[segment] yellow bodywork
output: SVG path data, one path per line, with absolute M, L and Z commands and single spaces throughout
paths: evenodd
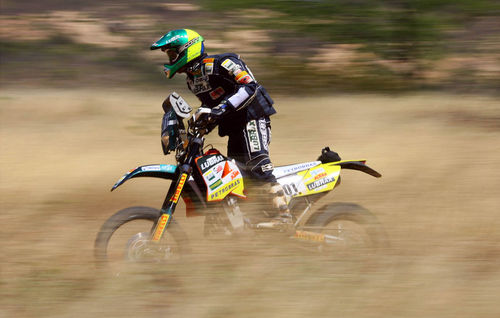
M 341 167 L 337 165 L 333 165 L 330 163 L 325 164 L 321 164 L 307 170 L 299 172 L 296 174 L 302 177 L 302 183 L 299 187 L 299 192 L 292 196 L 296 197 L 300 197 L 323 192 L 330 191 L 334 188 L 338 181 Z

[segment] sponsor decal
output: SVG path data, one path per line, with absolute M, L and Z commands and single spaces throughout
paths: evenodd
M 235 73 L 235 77 L 236 81 L 238 81 L 243 77 L 248 75 L 249 74 L 245 71 L 242 71 L 238 72 L 236 75 Z
M 153 165 L 145 166 L 141 167 L 141 171 L 145 171 L 143 172 L 150 171 L 159 171 L 171 173 L 174 173 L 176 169 L 176 166 L 174 165 L 170 165 L 162 164 L 160 165 Z
M 221 65 L 232 75 L 240 69 L 241 67 L 237 64 L 231 60 L 229 59 L 227 59 L 223 61 Z
M 304 170 L 315 166 L 319 164 L 319 162 L 309 162 L 311 163 L 300 164 L 295 166 L 291 166 L 291 167 L 283 171 L 283 174 L 287 174 L 298 171 Z
M 256 120 L 251 120 L 251 121 L 247 123 L 247 127 L 246 127 L 249 146 L 250 148 L 250 152 L 256 152 L 261 151 L 261 149 L 257 128 Z
M 216 89 L 209 93 L 211 98 L 214 100 L 215 100 L 222 96 L 225 92 L 223 88 L 221 87 L 216 88 Z
M 233 171 L 230 167 L 228 161 L 225 162 L 225 163 L 223 172 L 221 178 L 223 178 L 227 176 L 227 175 Z
M 145 166 L 140 169 L 143 171 L 159 171 L 161 170 L 161 166 L 159 165 L 154 165 L 150 166 Z
M 260 120 L 258 121 L 261 137 L 262 135 L 262 143 L 265 150 L 269 150 L 268 147 L 268 146 L 270 142 L 270 137 L 268 133 L 269 132 L 270 134 L 270 130 L 268 130 L 267 124 L 265 120 Z
M 333 177 L 327 177 L 313 182 L 307 185 L 308 190 L 313 190 L 327 184 L 328 183 L 335 181 L 335 178 Z
M 222 180 L 220 179 L 210 185 L 209 187 L 212 191 L 213 190 L 220 186 L 221 184 L 222 186 Z
M 231 175 L 231 180 L 234 180 L 240 173 L 240 172 L 236 170 L 232 172 Z
M 203 58 L 203 63 L 213 63 L 214 62 L 214 58 L 205 58 L 204 60 Z
M 307 231 L 303 231 L 297 230 L 294 236 L 296 238 L 313 241 L 319 242 L 323 242 L 325 241 L 325 237 L 324 234 L 311 232 Z
M 216 192 L 211 194 L 210 197 L 211 200 L 215 199 L 219 197 L 223 198 L 222 197 L 223 194 L 228 193 L 235 188 L 241 183 L 241 179 L 236 179 L 238 180 L 233 181 L 222 188 Z
M 180 195 L 182 191 L 185 181 L 187 177 L 187 174 L 183 173 L 180 180 L 176 190 L 172 198 L 171 197 L 171 202 L 177 203 Z
M 179 35 L 175 35 L 177 36 L 173 37 L 167 41 L 166 40 L 165 45 L 173 42 L 182 37 Z M 159 45 L 158 43 L 154 43 L 153 46 L 158 47 Z
M 271 163 L 267 163 L 269 164 L 262 165 L 261 168 L 263 172 L 272 171 L 273 169 L 273 164 Z
M 213 63 L 206 63 L 204 67 L 205 71 L 205 74 L 213 74 Z
M 327 176 L 327 173 L 325 172 L 318 174 L 314 177 L 314 180 L 317 180 Z
M 186 49 L 193 44 L 198 42 L 199 41 L 199 37 L 197 37 L 189 41 L 180 48 L 179 51 L 180 52 L 184 51 Z
M 196 77 L 193 79 L 188 78 L 187 81 L 188 86 L 190 89 L 195 95 L 209 91 L 212 89 L 210 85 L 208 75 L 204 75 L 206 76 L 200 76 Z
M 319 167 L 310 171 L 311 176 L 315 176 L 317 175 L 325 172 L 325 169 L 323 167 Z
M 211 182 L 212 181 L 216 178 L 215 173 L 214 175 L 213 171 L 209 171 L 206 175 L 207 180 Z
M 161 166 L 160 164 L 161 171 L 167 172 L 174 173 L 177 167 L 174 165 L 170 165 L 162 164 Z
M 155 233 L 152 240 L 155 241 L 161 240 L 160 239 L 164 231 L 170 217 L 170 214 L 163 214 L 158 222 L 157 229 L 156 227 Z
M 172 43 L 173 42 L 182 37 L 181 35 L 177 35 L 173 37 L 167 41 L 166 40 L 166 44 Z
M 246 84 L 252 82 L 253 79 L 251 77 L 246 71 L 241 71 L 243 72 L 239 72 L 239 73 L 235 78 L 236 82 L 242 84 Z
M 200 159 L 201 163 L 199 163 L 200 169 L 204 172 L 209 169 L 209 168 L 222 161 L 226 159 L 221 155 L 210 155 L 212 156 L 207 156 Z

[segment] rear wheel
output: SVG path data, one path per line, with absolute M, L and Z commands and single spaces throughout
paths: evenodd
M 161 213 L 158 209 L 147 207 L 129 207 L 116 213 L 107 220 L 102 226 L 96 238 L 94 251 L 96 259 L 100 265 L 109 264 L 115 267 L 120 267 L 127 263 L 148 262 L 161 262 L 178 259 L 187 249 L 187 236 L 173 218 L 162 238 L 161 242 L 151 242 L 150 239 L 151 234 Z
M 325 244 L 322 245 L 322 249 L 333 249 L 362 248 L 366 247 L 375 248 L 386 246 L 388 243 L 385 232 L 382 226 L 375 216 L 369 211 L 359 205 L 351 203 L 333 203 L 322 207 L 306 222 L 305 229 L 311 231 L 317 232 L 325 235 Z

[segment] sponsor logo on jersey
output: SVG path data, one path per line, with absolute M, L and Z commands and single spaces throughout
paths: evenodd
M 209 93 L 212 99 L 215 100 L 222 96 L 225 92 L 223 88 L 221 87 L 219 87 Z
M 205 74 L 213 74 L 213 63 L 206 63 L 204 67 L 205 71 Z
M 252 121 L 248 122 L 246 128 L 247 132 L 248 142 L 250 150 L 250 152 L 256 152 L 261 151 L 261 147 L 258 134 L 256 120 L 250 120 Z
M 270 136 L 271 132 L 269 128 L 268 130 L 267 124 L 265 120 L 259 120 L 258 122 L 261 136 L 262 138 L 262 144 L 265 150 L 270 150 L 268 149 L 270 142 Z
M 242 84 L 246 84 L 252 82 L 253 79 L 251 77 L 246 71 L 240 71 L 235 77 L 236 82 Z
M 327 177 L 313 182 L 307 185 L 308 190 L 313 190 L 336 180 L 335 179 L 334 177 Z
M 193 79 L 188 78 L 187 82 L 190 89 L 195 95 L 209 91 L 212 89 L 211 84 L 210 86 L 208 75 L 204 75 L 206 76 L 198 76 Z
M 226 69 L 231 75 L 235 74 L 237 71 L 241 69 L 240 65 L 236 64 L 236 63 L 229 59 L 227 59 L 222 62 L 222 67 Z

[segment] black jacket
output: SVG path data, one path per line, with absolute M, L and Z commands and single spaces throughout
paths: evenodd
M 187 77 L 188 88 L 197 96 L 204 106 L 212 108 L 222 103 L 228 104 L 228 111 L 223 117 L 219 125 L 219 135 L 223 136 L 227 135 L 236 130 L 242 129 L 249 120 L 270 116 L 277 113 L 273 106 L 273 101 L 267 92 L 262 86 L 258 84 L 250 70 L 237 54 L 230 53 L 224 54 L 205 56 L 193 64 Z

